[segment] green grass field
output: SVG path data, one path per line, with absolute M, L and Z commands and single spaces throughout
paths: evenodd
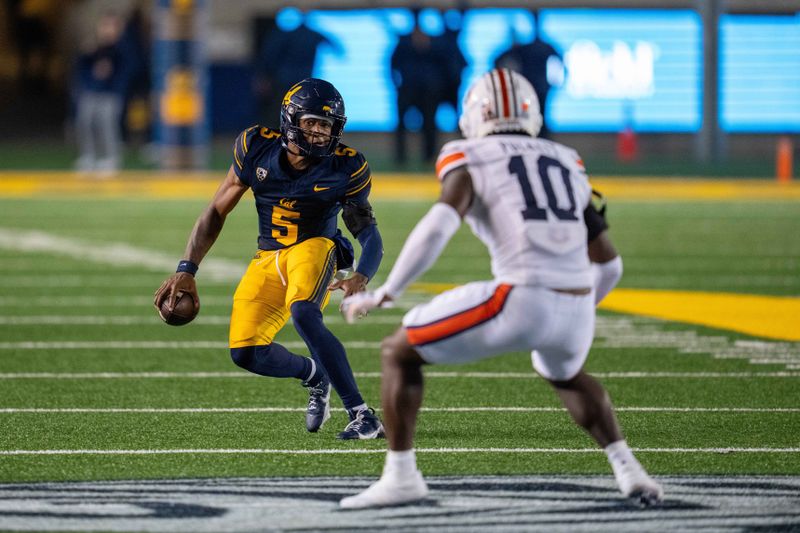
M 333 437 L 347 422 L 337 398 L 333 417 L 319 434 L 307 434 L 303 421 L 306 392 L 296 381 L 251 377 L 231 363 L 226 346 L 230 298 L 240 273 L 256 248 L 255 212 L 247 200 L 232 215 L 206 263 L 198 277 L 203 311 L 194 323 L 177 329 L 160 322 L 151 304 L 153 292 L 176 264 L 203 201 L 64 197 L 0 200 L 0 481 L 73 480 L 241 476 L 377 475 L 382 468 L 384 441 L 340 442 Z M 609 389 L 628 439 L 645 465 L 655 474 L 800 474 L 800 371 L 800 343 L 752 339 L 736 333 L 600 311 L 597 340 L 587 365 Z M 611 473 L 604 456 L 569 419 L 544 381 L 533 375 L 528 354 L 518 353 L 463 366 L 429 368 L 425 401 L 418 429 L 419 466 L 427 474 Z M 612 201 L 609 213 L 613 237 L 626 262 L 621 287 L 799 296 L 800 286 L 800 203 L 787 201 L 731 202 Z M 404 308 L 429 296 L 420 284 L 396 309 L 377 312 L 353 327 L 343 324 L 333 300 L 325 318 L 346 346 L 364 396 L 372 405 L 379 406 L 379 341 L 397 326 Z M 423 282 L 458 283 L 489 277 L 488 256 L 480 243 L 463 227 Z M 404 238 L 430 202 L 380 200 L 374 202 L 387 253 L 375 286 L 386 276 Z M 277 338 L 300 353 L 307 353 L 290 325 Z M 751 362 L 749 348 L 783 354 L 759 365 Z

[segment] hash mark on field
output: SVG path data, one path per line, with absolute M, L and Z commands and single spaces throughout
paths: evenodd
M 687 355 L 708 354 L 717 359 L 745 359 L 754 364 L 771 364 L 794 365 L 800 364 L 800 343 L 763 340 L 733 340 L 723 335 L 700 335 L 695 330 L 664 331 L 665 322 L 657 319 L 621 317 L 597 316 L 596 340 L 592 348 L 670 348 Z
M 315 455 L 384 454 L 386 449 L 267 449 L 255 448 L 251 449 L 127 449 L 79 449 L 7 450 L 0 450 L 0 456 L 25 455 L 152 455 L 175 454 L 260 454 Z M 443 454 L 480 453 L 520 453 L 524 454 L 557 453 L 566 454 L 605 453 L 599 448 L 416 448 L 415 453 L 439 453 Z M 754 448 L 721 447 L 717 448 L 632 448 L 632 451 L 639 453 L 708 453 L 717 454 L 740 453 L 800 453 L 800 448 Z
M 217 408 L 0 408 L 0 413 L 7 414 L 29 413 L 33 414 L 72 413 L 96 413 L 100 414 L 131 413 L 185 413 L 189 414 L 198 413 L 203 414 L 226 413 L 272 413 L 305 412 L 307 408 L 287 407 L 219 407 Z M 733 407 L 623 407 L 616 406 L 615 412 L 653 412 L 676 413 L 800 413 L 800 408 L 767 408 Z M 564 407 L 516 407 L 422 407 L 419 411 L 437 413 L 515 412 L 525 413 L 532 412 L 566 412 Z

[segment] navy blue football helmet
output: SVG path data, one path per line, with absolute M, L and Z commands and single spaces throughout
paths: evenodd
M 324 157 L 332 155 L 338 144 L 342 134 L 346 120 L 344 102 L 342 96 L 332 84 L 322 79 L 307 78 L 294 85 L 284 96 L 281 108 L 280 126 L 283 146 L 288 149 L 289 141 L 300 150 L 300 155 L 318 157 Z M 302 129 L 299 125 L 300 119 L 309 115 L 326 119 L 332 121 L 332 126 L 330 138 L 328 144 L 314 144 L 307 140 Z

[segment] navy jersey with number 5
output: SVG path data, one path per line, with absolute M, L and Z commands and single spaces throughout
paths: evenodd
M 293 170 L 289 165 L 281 143 L 280 132 L 259 126 L 254 126 L 243 131 L 235 140 L 233 168 L 238 178 L 253 191 L 259 220 L 259 249 L 272 250 L 284 248 L 314 237 L 322 236 L 333 239 L 337 229 L 337 217 L 345 202 L 366 203 L 371 187 L 371 172 L 364 155 L 340 143 L 333 156 L 321 158 L 317 164 L 302 171 Z

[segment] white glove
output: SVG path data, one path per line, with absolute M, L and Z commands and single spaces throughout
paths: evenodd
M 381 287 L 373 291 L 365 291 L 356 293 L 343 299 L 340 305 L 340 309 L 347 323 L 351 324 L 355 323 L 357 319 L 362 318 L 367 315 L 370 310 L 380 307 L 387 308 L 393 306 L 391 301 L 383 301 L 386 295 L 386 291 Z

